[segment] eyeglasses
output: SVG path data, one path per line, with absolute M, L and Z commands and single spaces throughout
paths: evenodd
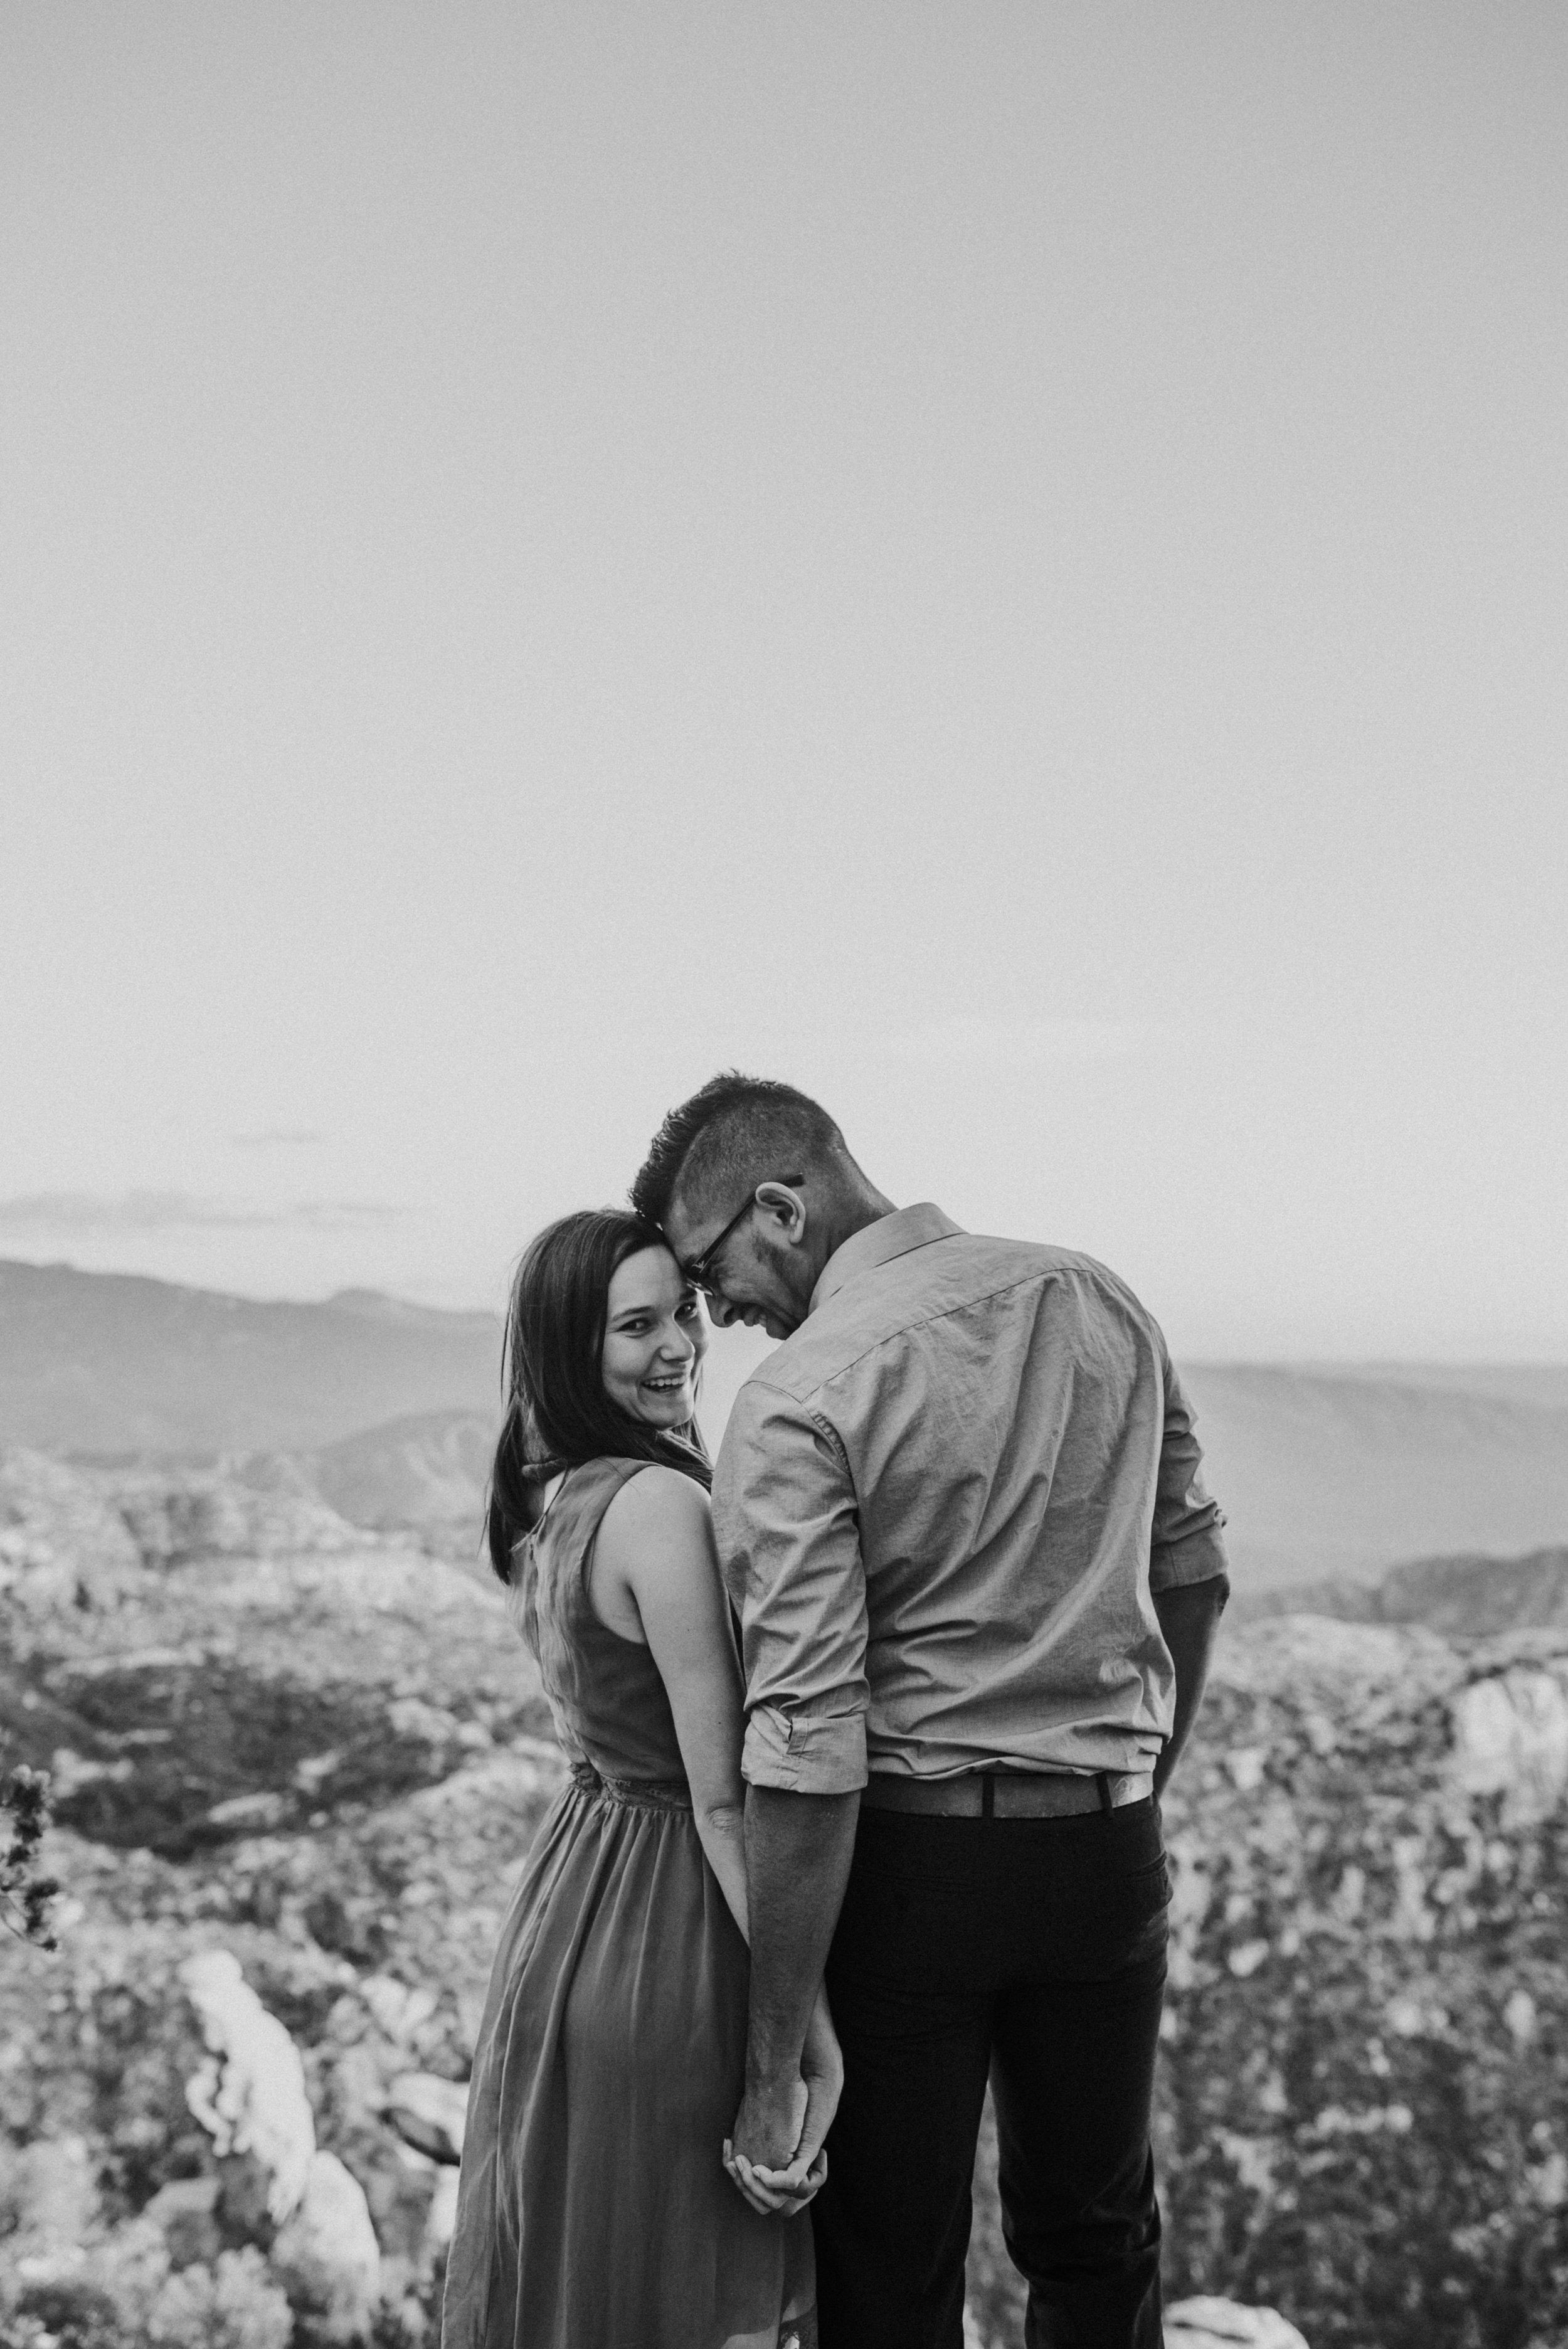
M 677 1265 L 684 1279 L 706 1296 L 714 1296 L 719 1292 L 712 1269 L 714 1258 L 757 1204 L 755 1187 L 736 1214 L 697 1257 L 686 1261 L 677 1258 Z M 805 1179 L 799 1174 L 779 1178 L 789 1185 L 799 1185 Z

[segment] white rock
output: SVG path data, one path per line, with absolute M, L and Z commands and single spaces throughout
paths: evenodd
M 428 1988 L 412 1989 L 391 1976 L 375 1975 L 365 1978 L 360 1986 L 361 1993 L 377 2025 L 388 2038 L 406 2044 L 433 2016 L 438 2004 L 438 1995 Z
M 1262 1745 L 1233 1749 L 1225 1757 L 1225 1764 L 1236 1790 L 1244 1794 L 1253 1791 L 1263 1783 L 1269 1750 Z
M 211 1950 L 185 1961 L 180 1977 L 199 2015 L 211 2058 L 187 2084 L 187 2101 L 192 2113 L 211 2136 L 218 2154 L 252 2153 L 269 2173 L 268 2207 L 274 2222 L 284 2222 L 301 2199 L 315 2153 L 315 2129 L 301 2059 L 285 2027 L 263 2009 L 231 1952 Z
M 93 2230 L 97 2213 L 97 2194 L 92 2160 L 86 2139 L 77 2135 L 36 2141 L 20 2150 L 8 2186 L 18 2235 L 37 2238 L 49 2246 L 76 2246 Z
M 1542 2164 L 1527 2168 L 1526 2177 L 1534 2199 L 1542 2208 L 1550 2210 L 1562 2209 L 1568 2201 L 1568 2158 L 1560 2152 L 1553 2152 Z
M 1553 1814 L 1568 1784 L 1568 1695 L 1555 1674 L 1538 1667 L 1521 1665 L 1469 1684 L 1452 1700 L 1453 1772 L 1462 1791 L 1472 1795 L 1502 1794 L 1502 1824 L 1511 1827 L 1536 1823 Z
M 143 2208 L 140 2220 L 157 2228 L 167 2243 L 176 2266 L 183 2268 L 198 2261 L 210 2264 L 222 2248 L 215 2213 L 221 2182 L 215 2175 L 167 2181 Z
M 46 1615 L 75 1605 L 81 1588 L 95 1606 L 116 1606 L 142 1582 L 140 1555 L 120 1515 L 107 1504 L 86 1475 L 44 1454 L 18 1448 L 0 1453 L 0 1590 L 28 1615 Z
M 209 1824 L 257 1835 L 277 1826 L 292 1816 L 293 1806 L 288 1797 L 273 1791 L 262 1791 L 231 1797 L 210 1807 L 205 1816 Z
M 1422 1626 L 1384 1626 L 1295 1615 L 1244 1626 L 1218 1643 L 1212 1669 L 1212 1680 L 1252 1696 L 1274 1696 L 1308 1703 L 1308 1710 L 1340 1713 L 1347 1694 L 1354 1697 L 1361 1720 L 1391 1707 L 1406 1713 L 1417 1695 L 1447 1692 L 1462 1674 L 1462 1664 L 1449 1643 Z
M 113 1496 L 147 1566 L 163 1568 L 220 1557 L 257 1557 L 300 1553 L 339 1553 L 365 1548 L 366 1537 L 316 1496 L 275 1490 L 259 1490 L 211 1471 L 187 1471 L 173 1477 L 153 1469 L 137 1468 L 112 1476 Z
M 309 2315 L 314 2335 L 324 2342 L 345 2344 L 363 2340 L 369 2329 L 381 2293 L 380 2254 L 364 2189 L 338 2158 L 328 2152 L 317 2151 L 311 2159 L 301 2199 L 273 2242 L 270 2261 L 294 2309 Z
M 1397 2136 L 1409 2133 L 1415 2118 L 1409 2106 L 1398 2103 L 1354 2110 L 1333 2105 L 1321 2109 L 1307 2126 L 1310 2132 L 1319 2136 L 1372 2136 L 1384 2131 Z
M 121 1757 L 109 1764 L 85 1758 L 67 1746 L 56 1747 L 49 1760 L 50 1798 L 62 1801 L 72 1796 L 84 1786 L 97 1783 L 126 1784 L 133 1777 L 136 1764 L 129 1757 Z
M 177 1570 L 199 1577 L 202 1600 L 244 1609 L 329 1609 L 335 1620 L 355 1619 L 365 1613 L 401 1616 L 428 1627 L 433 1616 L 466 1614 L 492 1620 L 504 1613 L 504 1601 L 498 1584 L 494 1599 L 459 1568 L 423 1554 L 384 1546 L 383 1537 L 359 1532 L 355 1550 L 341 1553 L 315 1551 L 237 1558 L 225 1556 Z
M 426 2226 L 426 2242 L 428 2250 L 433 2253 L 449 2247 L 455 2229 L 459 2191 L 459 2173 L 456 2168 L 445 2168 L 438 2175 L 428 2213 Z
M 1228 1968 L 1234 1977 L 1245 1980 L 1268 1958 L 1271 1945 L 1266 1939 L 1253 1939 L 1232 1948 L 1227 1956 Z
M 386 2116 L 407 2142 L 438 2162 L 456 2165 L 460 2158 L 465 2127 L 469 2088 L 430 2074 L 405 2074 L 389 2082 L 383 2107 Z
M 1166 2349 L 1308 2349 L 1300 2331 L 1273 2309 L 1246 2307 L 1219 2297 L 1192 2298 L 1166 2308 L 1163 2320 Z M 964 2349 L 1004 2349 L 1001 2342 L 989 2342 L 967 2309 L 964 2317 Z
M 1537 2011 L 1535 2003 L 1530 1993 L 1522 1989 L 1515 1989 L 1504 2005 L 1503 2017 L 1506 2025 L 1516 2043 L 1522 2048 L 1528 2045 L 1535 2035 Z
M 1308 2349 L 1304 2335 L 1279 2313 L 1270 2308 L 1246 2307 L 1220 2297 L 1202 2296 L 1185 2300 L 1167 2308 L 1164 2318 L 1166 2349 Z
M 15 2273 L 19 2280 L 27 2284 L 54 2283 L 65 2281 L 80 2272 L 87 2264 L 88 2253 L 79 2244 L 65 2244 L 43 2251 L 27 2254 L 16 2260 Z
M 406 1809 L 416 1819 L 437 1819 L 453 1810 L 471 1809 L 476 1816 L 503 1812 L 511 1806 L 520 1808 L 542 1793 L 553 1795 L 566 1774 L 566 1763 L 559 1749 L 542 1748 L 533 1742 L 514 1741 L 511 1747 L 459 1769 L 437 1785 L 420 1790 L 407 1799 Z

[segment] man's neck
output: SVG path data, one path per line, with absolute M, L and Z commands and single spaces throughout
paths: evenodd
M 879 1193 L 868 1190 L 844 1201 L 828 1221 L 822 1236 L 824 1252 L 816 1270 L 819 1278 L 827 1262 L 841 1246 L 857 1233 L 896 1211 L 893 1203 Z

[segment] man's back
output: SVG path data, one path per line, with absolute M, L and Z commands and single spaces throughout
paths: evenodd
M 820 1104 L 782 1083 L 728 1071 L 666 1118 L 634 1192 L 723 1325 L 758 1321 L 784 1340 L 736 1401 L 712 1495 L 721 1565 L 742 1622 L 748 1685 L 746 1843 L 752 1973 L 746 2087 L 734 2134 L 735 2155 L 776 2168 L 804 2145 L 797 2075 L 812 2002 L 825 1986 L 843 2052 L 843 2079 L 813 2218 L 822 2349 L 947 2349 L 959 2339 L 977 2129 L 987 2083 L 994 2092 L 1008 2252 L 1029 2282 L 1028 2338 L 1156 2349 L 1161 2337 L 1160 2232 L 1149 2122 L 1165 1970 L 1168 1887 L 1157 1798 L 1194 1719 L 1226 1584 L 1217 1512 L 1202 1491 L 1191 1420 L 1156 1326 L 1114 1275 L 1068 1252 L 965 1236 L 932 1206 L 894 1210 Z M 809 2115 L 835 2092 L 825 2074 Z
M 829 1793 L 861 1784 L 865 1768 L 933 1777 L 994 1765 L 1084 1772 L 1147 1770 L 1170 1731 L 1172 1671 L 1150 1591 L 1223 1572 L 1217 1509 L 1202 1491 L 1191 1420 L 1157 1327 L 1121 1281 L 1091 1260 L 1059 1249 L 965 1234 L 931 1206 L 881 1217 L 829 1259 L 804 1323 L 741 1391 L 720 1455 L 714 1498 L 720 1553 L 745 1630 L 750 1717 L 746 1766 L 754 1782 Z

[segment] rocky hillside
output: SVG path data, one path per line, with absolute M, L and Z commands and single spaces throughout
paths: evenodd
M 249 2349 L 366 2338 L 410 2349 L 431 2344 L 466 2078 L 490 1956 L 511 1881 L 561 1775 L 534 1677 L 484 1576 L 326 1513 L 318 1496 L 128 1472 L 84 1473 L 15 1452 L 0 1463 L 1 1724 L 9 1756 L 53 1769 L 60 1798 L 49 1863 L 66 1883 L 57 1956 L 10 1943 L 0 1964 L 0 2344 L 117 2349 L 211 2341 Z M 1171 2297 L 1279 2310 L 1316 2349 L 1561 2349 L 1568 2335 L 1568 1989 L 1564 1977 L 1568 1639 L 1553 1630 L 1456 1643 L 1420 1628 L 1291 1619 L 1238 1629 L 1225 1640 L 1202 1733 L 1166 1806 L 1174 1886 L 1172 1974 L 1158 2119 Z M 975 2342 L 1017 2342 L 1017 2292 L 999 2241 L 990 2139 L 981 2158 L 970 2282 Z M 1288 2333 L 1198 2331 L 1196 2316 L 1171 2338 L 1289 2340 Z
M 1452 1637 L 1465 1638 L 1525 1630 L 1568 1629 L 1568 1547 L 1555 1546 L 1516 1558 L 1473 1555 L 1409 1560 L 1368 1584 L 1332 1578 L 1259 1590 L 1243 1583 L 1233 1603 L 1239 1618 L 1250 1620 L 1306 1611 L 1351 1621 L 1421 1624 Z

